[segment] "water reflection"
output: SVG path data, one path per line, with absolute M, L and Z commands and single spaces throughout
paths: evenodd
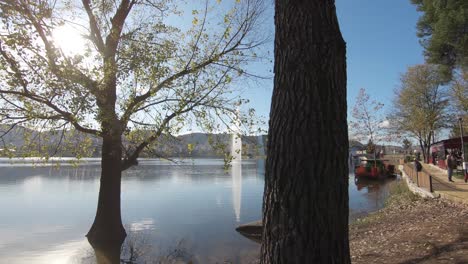
M 213 263 L 228 260 L 234 263 L 241 263 L 237 260 L 258 252 L 258 246 L 240 237 L 234 230 L 238 223 L 260 218 L 263 184 L 262 175 L 258 175 L 256 160 L 246 160 L 231 172 L 225 173 L 222 160 L 191 160 L 175 164 L 159 160 L 142 160 L 141 165 L 125 172 L 122 181 L 122 216 L 128 232 L 144 233 L 150 243 L 152 250 L 166 252 L 182 239 L 199 263 Z M 0 207 L 4 210 L 0 224 L 0 263 L 7 259 L 6 263 L 79 263 L 76 255 L 83 256 L 81 246 L 83 242 L 86 250 L 95 252 L 88 244 L 84 237 L 92 222 L 95 211 L 99 184 L 99 166 L 90 165 L 77 168 L 72 166 L 48 167 L 4 166 L 0 171 Z M 102 253 L 103 249 L 98 249 L 99 259 L 104 259 Z M 76 262 L 70 262 L 71 255 L 75 255 Z
M 122 245 L 115 248 L 90 248 L 80 254 L 68 259 L 69 263 L 94 264 L 111 264 L 115 263 L 136 264 L 148 264 L 152 263 L 157 264 L 175 264 L 188 263 L 195 264 L 206 263 L 206 259 L 202 258 L 194 253 L 194 249 L 186 240 L 182 239 L 165 248 L 159 247 L 154 245 L 152 240 L 145 233 L 139 232 L 130 232 Z M 237 263 L 254 263 L 258 258 L 258 254 L 249 254 L 239 258 Z M 234 263 L 226 258 L 212 258 L 209 263 Z
M 372 180 L 365 179 L 355 178 L 354 182 L 356 186 L 358 191 L 366 190 L 369 193 L 373 193 L 377 192 L 383 187 L 383 183 L 382 181 Z
M 141 160 L 140 165 L 125 172 L 122 181 L 122 217 L 129 235 L 123 246 L 109 251 L 106 258 L 105 250 L 91 248 L 84 237 L 92 222 L 95 212 L 98 192 L 100 167 L 92 164 L 77 168 L 71 166 L 27 167 L 3 166 L 0 171 L 0 206 L 3 215 L 0 224 L 0 263 L 94 263 L 108 259 L 122 261 L 126 263 L 156 263 L 161 260 L 170 261 L 164 256 L 171 256 L 174 263 L 189 259 L 194 263 L 246 263 L 258 257 L 259 246 L 238 234 L 234 229 L 241 223 L 251 222 L 261 218 L 261 211 L 263 191 L 264 160 L 245 160 L 225 173 L 222 160 L 198 160 L 194 159 L 175 164 L 164 160 Z M 350 214 L 351 218 L 379 209 L 383 202 L 387 191 L 385 185 L 377 186 L 372 183 L 354 182 L 354 177 L 350 174 Z M 144 259 L 139 262 L 135 259 Z
M 385 201 L 389 195 L 389 184 L 394 181 L 399 179 L 399 177 L 393 177 L 382 180 L 371 180 L 363 178 L 355 178 L 353 174 L 350 174 L 349 203 L 350 210 L 349 217 L 351 222 L 355 220 L 360 217 L 364 216 L 370 212 L 373 212 L 378 210 L 384 206 Z
M 232 183 L 233 204 L 236 220 L 238 222 L 240 222 L 241 206 L 242 183 L 242 166 L 239 162 L 234 162 L 231 167 Z

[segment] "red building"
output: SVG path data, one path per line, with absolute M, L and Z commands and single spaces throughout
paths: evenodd
M 459 137 L 443 140 L 435 143 L 431 145 L 430 150 L 430 155 L 429 159 L 430 163 L 438 166 L 441 168 L 446 169 L 445 159 L 449 151 L 453 153 L 457 160 L 457 164 L 458 162 L 461 166 L 462 158 L 461 138 Z M 468 155 L 468 136 L 464 136 L 463 139 L 465 151 L 466 155 Z

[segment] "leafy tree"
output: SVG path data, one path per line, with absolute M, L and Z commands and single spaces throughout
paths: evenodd
M 412 146 L 412 145 L 411 141 L 406 138 L 404 138 L 402 142 L 402 146 L 406 154 L 408 151 Z
M 367 153 L 373 153 L 374 155 L 374 160 L 376 157 L 376 146 L 372 140 L 370 139 L 369 138 L 367 145 L 366 144 L 366 149 Z
M 415 138 L 419 143 L 425 162 L 427 162 L 430 154 L 430 146 L 433 142 L 433 135 L 442 129 L 449 127 L 452 121 L 448 109 L 449 102 L 447 88 L 441 85 L 440 75 L 437 69 L 434 65 L 417 65 L 408 68 L 407 72 L 402 75 L 401 80 L 401 87 L 396 90 L 395 97 L 393 104 L 393 114 L 391 114 L 391 122 L 392 128 L 395 133 L 401 133 Z
M 208 1 L 199 9 L 193 10 L 191 16 L 192 24 L 187 26 L 180 23 L 182 14 L 177 7 L 179 2 L 168 0 L 69 1 L 27 0 L 0 1 L 0 116 L 2 123 L 13 126 L 21 124 L 32 129 L 65 130 L 73 129 L 101 139 L 101 180 L 96 217 L 87 237 L 93 246 L 115 245 L 120 246 L 126 235 L 121 219 L 120 197 L 122 172 L 137 163 L 137 159 L 142 151 L 149 148 L 162 136 L 177 133 L 186 125 L 192 123 L 209 130 L 221 130 L 220 125 L 232 117 L 239 102 L 230 85 L 234 79 L 249 74 L 244 69 L 245 64 L 256 58 L 255 48 L 263 43 L 260 32 L 255 32 L 262 10 L 262 1 L 252 0 L 236 1 L 221 15 L 221 4 Z M 86 47 L 82 53 L 70 54 L 64 51 L 54 39 L 54 32 L 61 26 L 68 26 L 80 30 L 86 42 Z M 223 122 L 212 121 L 217 117 L 222 118 Z
M 452 82 L 451 87 L 452 91 L 452 95 L 455 100 L 456 106 L 456 108 L 459 113 L 468 113 L 468 71 L 461 74 L 457 74 Z
M 334 1 L 295 1 L 275 0 L 275 44 L 274 89 L 272 99 L 268 137 L 263 214 L 263 232 L 261 254 L 261 263 L 350 263 L 348 235 L 348 144 L 346 115 L 347 111 L 346 94 L 346 51 L 337 20 Z
M 443 1 L 437 0 L 411 0 L 412 3 L 417 6 L 417 10 L 423 13 L 418 22 L 417 27 L 418 31 L 417 35 L 421 39 L 421 43 L 424 48 L 428 63 L 439 64 L 440 68 L 445 80 L 451 79 L 454 69 L 458 68 L 464 71 L 468 71 L 468 36 L 467 32 L 468 24 L 468 2 L 465 0 L 447 0 Z
M 455 114 L 459 119 L 461 116 L 462 120 L 463 130 L 467 132 L 464 133 L 468 133 L 468 71 L 461 74 L 456 74 L 454 79 L 451 83 L 451 94 L 453 99 L 454 105 L 454 110 Z M 450 135 L 452 137 L 459 137 L 461 132 L 460 130 L 459 121 L 455 120 L 456 121 L 453 125 Z

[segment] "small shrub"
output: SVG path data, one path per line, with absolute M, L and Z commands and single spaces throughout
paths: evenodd
M 414 158 L 412 157 L 414 156 L 407 155 L 406 157 L 405 155 L 404 162 L 407 163 L 412 162 Z

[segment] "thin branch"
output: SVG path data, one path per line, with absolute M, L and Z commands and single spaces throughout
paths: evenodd
M 25 92 L 13 91 L 4 90 L 0 90 L 0 93 L 6 94 L 17 95 L 22 96 L 31 100 L 45 105 L 61 115 L 63 119 L 69 122 L 78 130 L 85 133 L 92 134 L 98 136 L 100 135 L 100 132 L 96 130 L 83 127 L 78 123 L 73 114 L 61 109 L 48 100 L 37 95 Z
M 208 10 L 208 1 L 206 0 L 205 2 L 205 6 L 203 19 L 202 24 L 201 26 L 195 42 L 192 49 L 192 54 L 190 58 L 187 62 L 185 67 L 183 68 L 188 69 L 194 58 L 196 53 L 197 48 L 198 50 L 198 45 L 202 35 L 203 31 L 205 27 Z
M 21 6 L 16 8 L 23 8 L 18 10 L 19 12 L 23 12 L 33 25 L 40 37 L 45 47 L 46 51 L 46 55 L 48 59 L 52 71 L 58 78 L 80 84 L 91 91 L 96 91 L 97 83 L 89 77 L 76 68 L 74 67 L 64 67 L 72 70 L 69 73 L 62 72 L 57 64 L 57 56 L 55 52 L 55 48 L 52 42 L 47 38 L 47 34 L 45 30 L 40 23 L 36 18 L 29 8 L 28 3 L 21 1 Z M 64 60 L 66 61 L 70 64 L 69 60 Z

